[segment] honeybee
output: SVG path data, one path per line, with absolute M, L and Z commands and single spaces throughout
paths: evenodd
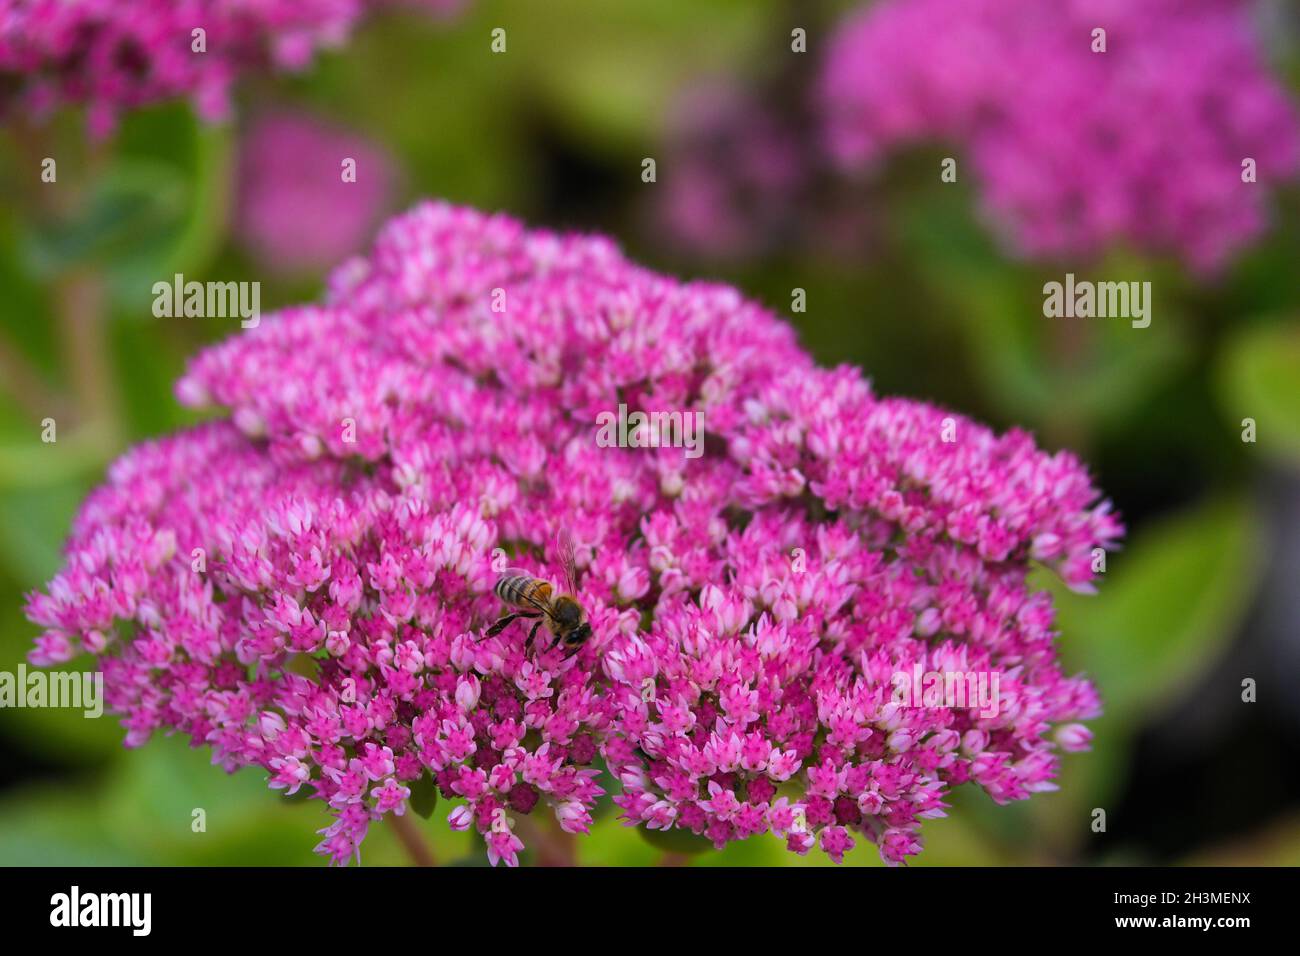
M 494 623 L 486 632 L 490 636 L 498 634 L 515 619 L 535 619 L 525 646 L 530 647 L 539 629 L 544 623 L 558 641 L 570 648 L 580 647 L 591 635 L 591 627 L 584 610 L 573 594 L 576 590 L 576 565 L 572 540 L 566 532 L 561 532 L 558 541 L 560 559 L 566 592 L 555 596 L 551 584 L 518 569 L 507 569 L 494 586 L 494 592 L 508 607 L 523 609 L 511 611 Z

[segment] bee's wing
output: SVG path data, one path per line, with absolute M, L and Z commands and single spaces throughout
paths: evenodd
M 551 609 L 549 604 L 525 595 L 520 598 L 521 605 L 526 605 L 548 616 L 550 615 Z
M 561 566 L 566 593 L 575 594 L 577 590 L 577 574 L 576 561 L 574 555 L 574 545 L 572 537 L 568 530 L 562 528 L 558 533 L 558 553 Z

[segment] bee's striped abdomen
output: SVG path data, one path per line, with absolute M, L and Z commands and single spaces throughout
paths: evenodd
M 505 603 L 514 606 L 520 606 L 532 602 L 545 604 L 550 597 L 550 584 L 528 575 L 508 575 L 499 579 L 494 588 L 496 595 Z

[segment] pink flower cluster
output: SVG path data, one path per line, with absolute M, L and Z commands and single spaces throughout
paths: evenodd
M 735 83 L 719 80 L 693 83 L 672 105 L 666 146 L 671 160 L 666 164 L 663 198 L 655 195 L 657 224 L 675 241 L 694 253 L 718 254 L 737 258 L 751 256 L 781 242 L 788 242 L 798 220 L 799 199 L 807 174 L 805 160 L 789 132 L 764 102 Z
M 662 248 L 681 252 L 684 260 L 732 261 L 770 256 L 797 247 L 820 259 L 856 263 L 870 243 L 872 223 L 861 212 L 861 199 L 853 185 L 835 175 L 817 137 L 805 135 L 808 118 L 781 77 L 748 89 L 738 78 L 700 77 L 689 82 L 669 105 L 663 157 L 660 166 L 662 188 L 648 192 L 645 201 L 649 232 Z
M 110 706 L 122 713 L 132 747 L 157 731 L 185 733 L 226 768 L 261 765 L 277 789 L 310 788 L 334 813 L 320 851 L 345 862 L 378 816 L 400 812 L 425 773 L 456 806 L 450 824 L 482 833 L 492 861 L 517 862 L 516 819 L 543 801 L 567 831 L 585 831 L 600 793 L 594 764 L 602 755 L 622 790 L 615 798 L 629 824 L 690 830 L 720 844 L 770 831 L 801 854 L 816 844 L 837 860 L 863 835 L 892 863 L 920 850 L 919 820 L 941 813 L 947 789 L 970 780 L 1004 801 L 1050 786 L 1060 748 L 1082 747 L 1098 703 L 1090 684 L 1057 668 L 1050 600 L 1025 585 L 1031 559 L 1056 567 L 1072 587 L 1090 589 L 1092 549 L 1112 546 L 1123 531 L 1075 459 L 917 402 L 876 397 L 856 369 L 818 369 L 796 345 L 790 327 L 724 285 L 679 282 L 630 264 L 607 239 L 530 231 L 511 218 L 430 202 L 388 223 L 370 255 L 337 268 L 324 304 L 287 309 L 198 356 L 177 388 L 187 405 L 221 404 L 231 416 L 136 449 L 117 462 L 77 517 L 64 570 L 27 607 L 44 632 L 31 659 L 53 665 L 86 650 L 100 658 Z M 559 530 L 572 534 L 593 637 L 575 654 L 540 640 L 526 650 L 524 621 L 489 639 L 484 632 L 501 611 L 491 587 L 504 560 L 555 581 Z M 596 416 L 622 404 L 641 411 L 701 411 L 707 433 L 702 457 L 688 459 L 680 448 L 598 447 Z M 916 666 L 1001 673 L 997 713 L 896 702 L 891 675 Z
M 371 9 L 394 6 L 394 0 L 76 0 L 0 0 L 0 77 L 14 76 L 22 106 L 38 115 L 65 102 L 87 103 L 91 130 L 101 136 L 112 129 L 120 112 L 171 98 L 189 97 L 204 120 L 221 119 L 228 112 L 230 85 L 248 69 L 298 70 L 308 65 L 317 50 L 343 44 L 356 22 Z M 460 0 L 413 0 L 407 6 L 419 6 L 438 16 L 460 7 Z
M 348 130 L 301 112 L 279 110 L 256 117 L 242 139 L 237 183 L 236 230 L 239 237 L 261 264 L 282 274 L 326 269 L 364 248 L 390 202 L 397 177 L 395 163 L 382 147 Z M 344 160 L 352 160 L 355 177 L 346 181 L 341 174 Z
M 888 149 L 919 140 L 947 141 L 964 147 L 988 213 L 1019 251 L 1037 256 L 1090 255 L 1117 241 L 1155 252 L 1173 252 L 1200 270 L 1214 270 L 1266 227 L 1266 186 L 1288 179 L 1300 171 L 1300 131 L 1296 111 L 1260 54 L 1250 0 L 1074 0 L 1046 4 L 1033 0 L 886 0 L 856 13 L 840 29 L 820 80 L 819 94 L 833 152 L 849 167 L 874 162 Z M 1243 160 L 1255 160 L 1258 183 L 1243 182 Z M 1094 52 L 1094 30 L 1105 30 L 1105 52 Z

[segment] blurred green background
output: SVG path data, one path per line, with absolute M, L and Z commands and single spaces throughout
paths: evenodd
M 132 114 L 108 143 L 86 143 L 83 116 L 67 111 L 46 128 L 6 128 L 0 151 L 0 669 L 15 670 L 36 631 L 21 615 L 23 595 L 50 579 L 76 505 L 126 445 L 193 421 L 170 395 L 187 355 L 232 331 L 230 320 L 153 318 L 150 285 L 179 271 L 191 279 L 261 280 L 264 311 L 320 296 L 323 270 L 271 273 L 234 227 L 240 144 L 251 117 L 271 107 L 322 116 L 387 150 L 397 171 L 387 211 L 427 195 L 510 212 L 538 225 L 606 231 L 643 263 L 681 275 L 720 278 L 789 315 L 793 288 L 806 289 L 808 311 L 792 315 L 806 346 L 823 362 L 861 364 L 880 391 L 941 402 L 1001 428 L 1021 424 L 1049 448 L 1072 447 L 1090 464 L 1131 528 L 1124 550 L 1111 556 L 1100 596 L 1080 598 L 1041 578 L 1057 595 L 1065 663 L 1094 677 L 1106 703 L 1091 753 L 1066 756 L 1060 791 L 1000 809 L 979 793 L 958 791 L 950 818 L 927 823 L 921 865 L 1192 862 L 1300 864 L 1300 280 L 1300 192 L 1277 193 L 1272 231 L 1219 278 L 1195 278 L 1176 265 L 1114 250 L 1094 274 L 1152 280 L 1156 318 L 1145 331 L 1114 321 L 1051 322 L 1042 318 L 1042 284 L 1076 265 L 1010 260 L 978 220 L 972 187 L 938 182 L 938 150 L 899 155 L 871 182 L 841 182 L 819 167 L 801 197 L 838 210 L 847 230 L 818 221 L 784 224 L 756 251 L 703 250 L 675 242 L 661 212 L 683 146 L 673 136 L 676 105 L 697 83 L 722 77 L 794 116 L 801 110 L 828 29 L 849 5 L 740 0 L 550 0 L 546 4 L 483 2 L 443 25 L 410 13 L 381 17 L 301 76 L 250 79 L 239 87 L 239 114 L 230 125 L 202 128 L 180 103 Z M 327 821 L 320 804 L 273 794 L 255 769 L 229 776 L 175 738 L 124 751 L 117 721 L 52 710 L 0 710 L 0 864 L 318 864 L 311 833 Z M 639 865 L 665 861 L 665 853 L 619 825 L 607 806 L 592 836 L 573 847 L 581 863 Z M 821 853 L 799 860 L 768 837 L 691 859 L 700 864 L 829 865 Z M 445 804 L 422 826 L 442 861 L 482 861 L 470 835 L 448 832 Z M 362 848 L 366 864 L 406 862 L 395 836 L 379 827 Z M 1300 36 L 1271 38 L 1290 87 L 1300 91 Z M 38 183 L 39 157 L 59 156 L 58 187 Z M 789 54 L 791 27 L 809 30 L 808 55 Z M 874 847 L 858 846 L 848 863 L 880 866 Z M 505 26 L 509 52 L 492 55 L 489 32 Z M 42 444 L 40 421 L 57 419 L 58 443 Z M 1242 679 L 1258 681 L 1258 703 L 1241 702 Z M 1258 442 L 1241 442 L 1241 419 L 1257 420 Z M 658 182 L 642 182 L 642 158 L 656 158 Z M 207 832 L 191 832 L 191 810 L 206 808 Z M 1092 808 L 1107 810 L 1107 832 L 1091 832 Z

